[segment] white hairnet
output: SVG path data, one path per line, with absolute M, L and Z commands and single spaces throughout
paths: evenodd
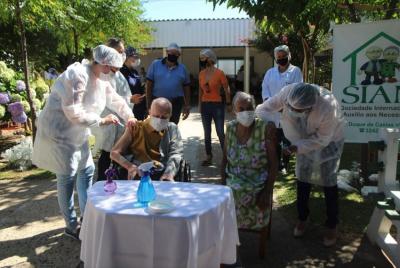
M 281 45 L 277 47 L 275 47 L 274 52 L 274 57 L 277 58 L 277 53 L 281 51 L 286 52 L 288 56 L 289 61 L 291 58 L 291 54 L 288 46 L 286 45 Z
M 290 106 L 296 109 L 306 109 L 312 107 L 316 102 L 319 95 L 319 86 L 311 84 L 305 83 L 299 83 L 293 87 L 288 95 L 288 99 L 287 100 Z
M 123 64 L 123 58 L 121 54 L 116 50 L 112 48 L 105 45 L 99 45 L 93 49 L 93 59 L 98 63 L 102 65 L 107 65 L 112 67 L 121 68 Z
M 174 50 L 179 51 L 177 52 L 181 53 L 181 48 L 175 43 L 170 43 L 168 47 L 167 46 L 167 51 Z
M 210 49 L 204 49 L 200 51 L 200 56 L 202 56 L 202 55 L 208 58 L 214 62 L 215 63 L 217 63 L 217 57 L 214 51 Z

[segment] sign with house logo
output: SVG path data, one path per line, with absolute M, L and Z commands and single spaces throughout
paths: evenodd
M 378 133 L 379 128 L 400 128 L 400 19 L 383 21 L 345 25 L 335 25 L 333 39 L 333 92 L 340 104 L 342 112 L 346 120 L 345 136 L 347 142 L 363 143 L 374 140 L 379 140 Z

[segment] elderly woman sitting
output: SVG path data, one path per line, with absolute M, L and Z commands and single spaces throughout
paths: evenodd
M 254 105 L 254 100 L 252 96 L 243 92 L 238 92 L 233 99 L 233 108 L 237 119 L 228 123 L 226 129 L 226 139 L 222 167 L 222 177 L 223 183 L 231 187 L 234 194 L 236 206 L 238 224 L 239 228 L 257 230 L 261 230 L 268 225 L 269 221 L 273 187 L 277 173 L 278 165 L 275 144 L 275 129 L 273 124 L 266 125 L 261 119 L 255 118 Z

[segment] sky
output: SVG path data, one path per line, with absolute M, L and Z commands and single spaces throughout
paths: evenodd
M 246 18 L 249 16 L 244 12 L 239 12 L 239 9 L 235 9 L 229 8 L 225 5 L 217 6 L 215 10 L 213 10 L 213 4 L 208 2 L 205 0 L 141 0 L 143 7 L 144 11 L 143 18 L 146 20 L 156 20 L 179 19 L 198 19 L 205 18 L 209 19 L 222 18 Z

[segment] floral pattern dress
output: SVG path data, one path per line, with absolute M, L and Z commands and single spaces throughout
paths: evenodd
M 256 205 L 257 194 L 264 186 L 268 176 L 267 167 L 267 155 L 265 147 L 265 123 L 260 119 L 256 118 L 253 132 L 248 140 L 245 144 L 240 144 L 237 139 L 236 134 L 236 128 L 238 121 L 234 120 L 228 123 L 226 131 L 227 155 L 227 163 L 226 170 L 227 185 L 231 187 L 234 195 L 237 215 L 237 219 L 239 228 L 247 229 L 258 230 L 266 226 L 269 223 L 270 211 L 269 207 L 266 211 L 260 211 Z

